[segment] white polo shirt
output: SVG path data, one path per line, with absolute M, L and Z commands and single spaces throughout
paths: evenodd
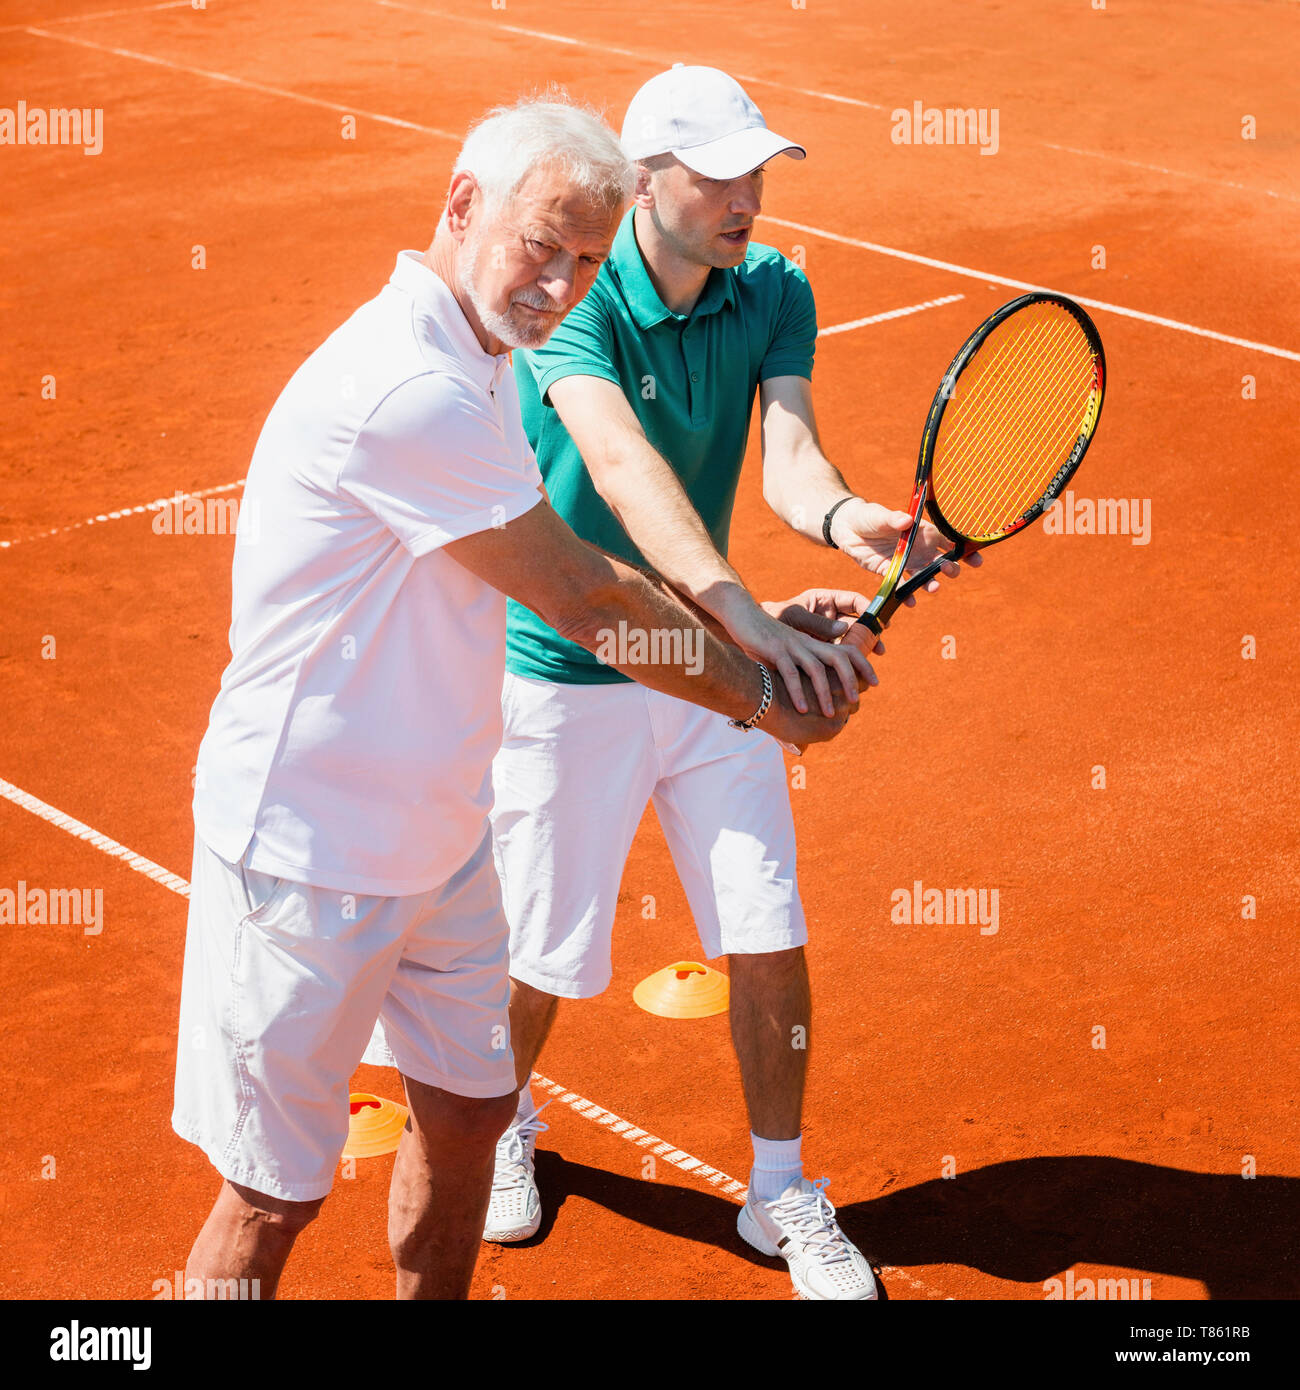
M 232 652 L 199 754 L 194 807 L 198 835 L 222 857 L 264 872 L 336 890 L 396 896 L 426 891 L 448 880 L 480 843 L 491 802 L 490 766 L 501 739 L 500 697 L 505 655 L 505 597 L 441 551 L 443 544 L 520 516 L 541 500 L 541 479 L 522 425 L 509 358 L 485 354 L 447 285 L 412 251 L 403 251 L 388 284 L 315 351 L 288 383 L 265 422 L 248 473 L 233 564 Z

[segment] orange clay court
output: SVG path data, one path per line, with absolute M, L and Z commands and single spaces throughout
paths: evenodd
M 386 279 L 397 249 L 428 245 L 462 133 L 489 106 L 556 82 L 618 121 L 635 87 L 676 60 L 725 68 L 810 158 L 772 166 L 756 235 L 807 266 L 822 329 L 813 384 L 827 454 L 871 500 L 905 506 L 925 409 L 965 334 L 1022 286 L 1046 286 L 1083 300 L 1107 344 L 1108 399 L 1062 534 L 1028 534 L 897 617 L 864 712 L 841 739 L 789 761 L 816 1012 L 804 1154 L 894 1299 L 1042 1300 L 1052 1278 L 1149 1280 L 1150 1298 L 1296 1298 L 1300 1133 L 1295 1095 L 1297 600 L 1294 529 L 1300 364 L 1294 254 L 1300 199 L 1300 8 L 1290 3 L 895 4 L 510 0 L 507 8 L 384 0 L 123 4 L 6 0 L 0 32 L 5 106 L 103 108 L 102 151 L 0 144 L 5 428 L 0 455 L 0 884 L 102 889 L 103 929 L 8 923 L 4 935 L 3 1296 L 148 1299 L 183 1263 L 220 1180 L 169 1127 L 191 843 L 191 767 L 229 650 L 231 536 L 157 534 L 149 504 L 179 493 L 234 499 L 264 417 L 292 371 Z M 750 1155 L 726 1018 L 656 1018 L 632 1004 L 635 984 L 698 947 L 657 822 L 647 815 L 623 878 L 612 987 L 598 999 L 562 1010 L 541 1063 L 556 1095 L 537 1165 L 546 1213 L 540 1237 L 518 1248 L 483 1246 L 474 1298 L 789 1298 L 787 1269 L 744 1248 L 734 1218 Z M 385 1212 L 391 1157 L 358 1159 L 288 1261 L 283 1298 L 391 1298 Z M 788 532 L 762 504 L 753 435 L 730 556 L 760 599 L 819 585 L 875 587 L 850 561 Z M 998 111 L 997 150 L 890 138 L 915 104 Z M 997 926 L 900 920 L 916 885 L 997 891 Z M 362 1067 L 353 1088 L 398 1096 L 396 1074 Z

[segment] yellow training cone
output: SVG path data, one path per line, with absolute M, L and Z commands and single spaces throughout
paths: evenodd
M 355 1158 L 378 1156 L 396 1151 L 408 1114 L 407 1106 L 367 1093 L 351 1093 L 349 1097 L 350 1105 L 349 1134 L 343 1150 L 343 1156 Z
M 728 1009 L 729 981 L 725 974 L 693 961 L 681 961 L 662 969 L 643 980 L 633 991 L 634 1002 L 646 1011 L 659 1016 L 680 1019 L 705 1017 L 724 1012 Z

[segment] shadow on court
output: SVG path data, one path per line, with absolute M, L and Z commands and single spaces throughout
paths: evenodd
M 946 1180 L 933 1180 L 871 1200 L 838 1207 L 840 1224 L 874 1265 L 965 1265 L 998 1278 L 1040 1286 L 1079 1262 L 1203 1281 L 1210 1299 L 1300 1298 L 1300 1257 L 1295 1234 L 1300 1225 L 1300 1179 L 1206 1174 L 1106 1157 L 1036 1157 L 992 1165 Z M 736 1204 L 711 1193 L 629 1178 L 569 1162 L 544 1149 L 537 1154 L 538 1179 L 544 1194 L 545 1220 L 535 1240 L 545 1239 L 568 1195 L 580 1196 L 631 1220 L 666 1233 L 715 1245 L 763 1264 L 778 1265 L 754 1253 L 736 1234 Z

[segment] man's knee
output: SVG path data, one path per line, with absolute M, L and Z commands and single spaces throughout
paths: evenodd
M 463 1096 L 405 1078 L 412 1115 L 412 1126 L 418 1137 L 422 1131 L 437 1143 L 444 1143 L 447 1135 L 454 1136 L 456 1141 L 473 1146 L 496 1144 L 516 1111 L 517 1093 L 513 1091 L 501 1096 L 481 1098 Z
M 518 1093 L 513 1091 L 505 1095 L 473 1101 L 468 1121 L 474 1133 L 494 1144 L 500 1138 L 517 1111 Z
M 309 1201 L 292 1201 L 273 1197 L 227 1180 L 226 1187 L 237 1205 L 241 1219 L 251 1227 L 287 1237 L 295 1236 L 314 1220 L 319 1213 L 324 1201 L 324 1197 Z

